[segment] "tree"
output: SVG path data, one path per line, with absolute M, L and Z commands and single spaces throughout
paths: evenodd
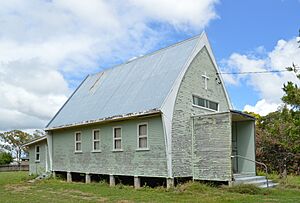
M 270 169 L 278 172 L 284 176 L 288 173 L 300 173 L 300 98 L 300 90 L 297 85 L 289 81 L 283 85 L 284 96 L 282 98 L 284 105 L 282 108 L 265 116 L 261 117 L 257 120 L 256 136 L 257 156 L 258 160 L 267 164 Z M 292 66 L 286 69 L 294 72 L 300 80 L 299 67 L 293 63 Z M 298 42 L 300 44 L 300 34 Z
M 33 135 L 31 135 L 25 132 L 18 130 L 11 130 L 13 131 L 3 132 L 5 133 L 0 133 L 0 138 L 1 136 L 4 141 L 4 144 L 2 144 L 2 147 L 10 152 L 15 157 L 18 162 L 19 164 L 20 162 L 22 152 L 24 152 L 24 148 L 25 147 L 21 146 L 33 138 Z
M 7 152 L 0 152 L 0 165 L 10 164 L 13 160 L 13 158 L 11 154 Z

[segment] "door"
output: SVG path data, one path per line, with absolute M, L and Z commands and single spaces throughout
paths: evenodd
M 233 172 L 234 174 L 238 173 L 238 157 L 237 159 L 236 155 L 238 155 L 237 137 L 237 126 L 236 122 L 233 122 L 232 125 L 232 156 L 234 156 L 232 159 L 232 166 Z

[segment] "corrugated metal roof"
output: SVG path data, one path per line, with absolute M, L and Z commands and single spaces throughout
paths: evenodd
M 198 36 L 157 51 L 134 60 L 96 74 L 88 76 L 77 90 L 73 94 L 70 98 L 46 127 L 49 129 L 70 124 L 81 123 L 85 121 L 94 120 L 132 113 L 144 112 L 154 109 L 160 109 L 172 86 L 195 47 L 200 36 Z

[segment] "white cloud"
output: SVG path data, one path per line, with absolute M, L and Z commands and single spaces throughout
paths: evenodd
M 268 53 L 261 47 L 256 49 L 258 55 L 266 55 L 266 57 L 258 58 L 253 55 L 245 55 L 237 53 L 233 53 L 227 60 L 222 60 L 225 65 L 226 72 L 257 72 L 275 70 L 285 70 L 285 68 L 293 64 L 291 63 L 300 64 L 300 50 L 295 38 L 288 41 L 279 40 L 272 51 Z M 291 81 L 300 85 L 300 83 L 293 72 L 281 72 L 277 73 L 250 74 L 230 75 L 223 78 L 229 85 L 237 85 L 244 83 L 251 87 L 259 93 L 260 99 L 255 106 L 245 105 L 244 110 L 265 114 L 276 110 L 281 103 L 281 98 L 284 93 L 282 89 L 284 83 Z
M 218 18 L 213 5 L 219 2 L 215 0 L 189 0 L 185 1 L 167 0 L 126 0 L 122 1 L 114 0 L 109 1 L 101 0 L 90 0 L 86 1 L 78 0 L 30 0 L 26 1 L 20 0 L 0 1 L 0 4 L 0 125 L 0 130 L 8 130 L 14 128 L 40 128 L 44 126 L 66 100 L 71 91 L 75 80 L 75 85 L 88 73 L 99 71 L 102 64 L 108 61 L 121 61 L 142 54 L 155 47 L 158 42 L 163 41 L 169 32 L 173 30 L 181 31 L 198 32 L 206 26 L 213 19 Z
M 262 116 L 264 116 L 271 112 L 273 112 L 277 110 L 280 106 L 279 104 L 275 103 L 269 103 L 264 99 L 260 100 L 254 105 L 256 106 L 246 105 L 245 104 L 244 111 L 253 112 L 260 114 Z

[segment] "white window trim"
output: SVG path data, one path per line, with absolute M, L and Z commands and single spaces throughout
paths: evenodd
M 92 152 L 101 152 L 101 138 L 100 129 L 93 129 L 92 132 Z M 94 133 L 95 131 L 99 131 L 99 140 L 95 140 L 94 137 Z M 97 150 L 94 149 L 94 142 L 97 142 L 95 141 L 99 141 L 99 149 Z
M 40 145 L 36 145 L 35 148 L 35 162 L 40 162 L 41 153 L 39 152 L 41 152 L 41 148 Z M 37 155 L 38 153 L 39 155 L 39 159 L 36 159 Z M 37 147 L 39 147 L 39 151 L 37 154 Z
M 195 107 L 199 108 L 213 112 L 219 112 L 220 104 L 217 102 L 207 99 L 204 98 L 195 94 L 192 94 L 192 106 Z M 205 100 L 208 101 L 214 102 L 218 104 L 218 109 L 216 110 L 201 106 L 194 104 L 193 98 L 194 96 Z
M 193 104 L 192 105 L 192 106 L 198 108 L 206 110 L 213 112 L 217 112 L 220 110 L 217 110 L 217 111 L 209 108 L 197 105 Z M 218 106 L 218 108 L 219 108 L 219 107 Z
M 76 131 L 74 134 L 74 144 L 75 142 L 74 148 L 74 152 L 77 153 L 82 153 L 82 132 L 80 131 Z M 76 134 L 79 133 L 80 133 L 81 136 L 79 137 L 81 138 L 80 141 L 76 141 Z M 76 144 L 79 143 L 81 144 L 81 150 L 76 150 Z
M 149 136 L 148 126 L 148 122 L 144 122 L 142 123 L 138 123 L 137 126 L 137 149 L 135 150 L 140 151 L 144 151 L 149 150 L 149 144 L 148 140 Z M 139 126 L 142 125 L 146 125 L 147 129 L 147 135 L 142 137 L 146 137 L 147 139 L 147 147 L 145 148 L 140 148 L 139 145 L 139 137 L 140 139 L 139 132 Z
M 122 137 L 122 127 L 120 126 L 116 126 L 114 127 L 113 128 L 112 134 L 113 138 L 113 150 L 111 151 L 116 152 L 122 152 L 123 151 L 123 147 L 122 144 L 123 146 Z M 120 128 L 121 130 L 121 137 L 119 138 L 115 138 L 115 137 L 114 133 L 116 128 Z M 115 140 L 121 140 L 121 149 L 116 149 L 115 146 Z

